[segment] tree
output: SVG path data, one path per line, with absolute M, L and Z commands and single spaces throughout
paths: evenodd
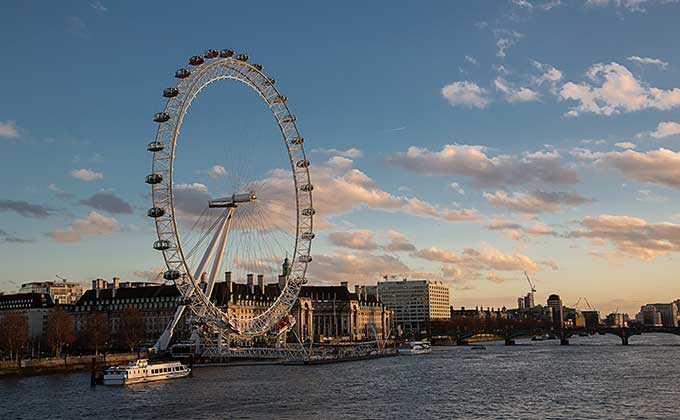
M 100 349 L 108 342 L 110 335 L 110 330 L 107 313 L 102 312 L 93 312 L 88 315 L 86 319 L 83 338 L 84 344 L 88 349 L 93 349 L 96 355 L 98 354 Z
M 130 307 L 125 309 L 121 316 L 119 332 L 120 330 L 120 338 L 123 344 L 124 344 L 129 348 L 131 352 L 138 348 L 142 343 L 145 337 L 145 326 L 142 311 L 134 307 Z
M 57 306 L 50 316 L 48 317 L 47 326 L 47 343 L 51 348 L 54 354 L 58 356 L 66 345 L 71 346 L 76 341 L 75 324 L 72 315 L 67 312 L 61 307 Z
M 25 315 L 14 313 L 10 313 L 0 320 L 0 347 L 5 351 L 7 351 L 12 359 L 18 359 L 21 348 L 28 342 L 28 323 Z

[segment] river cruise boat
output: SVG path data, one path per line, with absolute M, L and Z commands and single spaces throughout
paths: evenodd
M 178 362 L 156 363 L 150 365 L 146 359 L 141 359 L 126 365 L 116 366 L 107 368 L 104 375 L 103 380 L 103 385 L 124 385 L 179 378 L 185 377 L 190 374 L 190 369 Z
M 429 343 L 424 341 L 404 341 L 398 349 L 398 353 L 401 355 L 415 355 L 426 354 L 431 353 L 431 347 Z

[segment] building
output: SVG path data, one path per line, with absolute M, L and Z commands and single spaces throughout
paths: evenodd
M 585 327 L 588 328 L 594 328 L 600 325 L 600 316 L 599 311 L 591 310 L 587 310 L 589 311 L 582 311 L 583 316 L 585 321 Z
M 393 313 L 393 320 L 398 333 L 409 335 L 414 334 L 423 334 L 429 332 L 429 321 L 439 319 L 449 319 L 451 315 L 450 308 L 450 287 L 438 281 L 422 280 L 410 280 L 404 279 L 400 281 L 383 281 L 378 283 L 375 289 L 380 299 Z
M 586 328 L 586 322 L 585 317 L 581 311 L 575 308 L 571 308 L 563 307 L 564 321 L 565 328 Z
M 302 286 L 298 299 L 290 312 L 295 320 L 294 331 L 302 341 L 321 341 L 346 342 L 370 340 L 387 338 L 390 332 L 391 312 L 382 303 L 378 297 L 356 289 L 355 293 L 350 292 L 345 281 L 340 286 Z M 264 275 L 257 275 L 257 284 L 253 274 L 247 275 L 246 283 L 237 283 L 232 281 L 232 272 L 226 272 L 225 281 L 216 283 L 211 298 L 215 305 L 239 318 L 250 318 L 260 315 L 275 302 L 285 285 L 286 275 L 280 275 L 276 283 L 265 284 Z M 287 258 L 283 265 L 283 273 L 287 272 L 288 265 Z
M 547 301 L 547 305 L 549 309 L 550 307 L 552 318 L 553 328 L 558 329 L 562 329 L 564 326 L 564 314 L 562 302 L 560 296 L 555 294 L 551 294 Z
M 143 326 L 139 345 L 152 345 L 160 336 L 173 317 L 180 297 L 179 292 L 175 286 L 161 285 L 155 285 L 143 287 L 114 287 L 120 284 L 115 281 L 111 284 L 111 288 L 101 279 L 93 280 L 93 287 L 85 292 L 72 309 L 75 320 L 76 332 L 81 335 L 87 327 L 88 318 L 96 314 L 105 314 L 108 325 L 111 343 L 119 347 L 128 347 L 123 336 L 122 325 L 128 317 L 134 316 L 136 322 Z
M 605 320 L 605 324 L 610 327 L 620 328 L 627 327 L 626 315 L 618 312 L 614 312 L 616 313 L 611 313 L 607 316 Z
M 534 296 L 534 292 L 530 292 L 526 294 L 528 295 L 518 297 L 517 302 L 518 300 L 518 308 L 520 311 L 532 309 L 535 305 Z
M 41 340 L 44 336 L 47 329 L 47 324 L 48 318 L 55 305 L 50 295 L 46 293 L 18 293 L 16 294 L 6 294 L 0 295 L 0 319 L 4 319 L 8 314 L 18 314 L 26 317 L 28 329 L 27 333 L 30 340 Z
M 646 326 L 678 327 L 679 322 L 679 312 L 677 302 L 671 303 L 659 303 L 649 304 L 642 306 L 637 318 Z
M 33 282 L 22 284 L 19 290 L 19 293 L 26 293 L 49 294 L 54 304 L 67 305 L 71 305 L 76 303 L 83 293 L 83 286 L 78 283 L 69 282 L 65 281 L 61 282 L 47 281 L 42 282 Z

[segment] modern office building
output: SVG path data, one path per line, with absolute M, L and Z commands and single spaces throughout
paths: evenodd
M 48 293 L 18 293 L 16 294 L 6 294 L 0 295 L 0 321 L 10 314 L 14 314 L 25 317 L 28 329 L 27 334 L 29 339 L 34 340 L 40 340 L 44 335 L 46 331 L 48 317 L 54 307 L 54 303 Z
M 54 304 L 67 305 L 75 304 L 82 295 L 83 293 L 83 287 L 80 283 L 66 282 L 43 281 L 45 282 L 32 282 L 22 284 L 18 292 L 19 293 L 26 293 L 49 294 Z
M 375 289 L 380 299 L 387 307 L 393 311 L 393 319 L 394 325 L 398 332 L 406 335 L 426 333 L 429 328 L 429 321 L 439 319 L 449 319 L 451 315 L 450 308 L 451 302 L 450 287 L 438 281 L 424 280 L 410 280 L 404 279 L 395 281 L 383 281 L 378 283 Z
M 564 314 L 562 302 L 560 296 L 555 294 L 551 294 L 547 300 L 547 304 L 548 308 L 550 308 L 552 316 L 553 328 L 558 329 L 562 329 L 564 325 Z

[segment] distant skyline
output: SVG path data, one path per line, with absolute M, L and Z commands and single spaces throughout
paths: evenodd
M 273 3 L 253 5 L 206 2 L 199 7 L 182 2 L 81 1 L 66 2 L 11 1 L 3 6 L 0 21 L 5 34 L 0 43 L 5 65 L 0 68 L 0 145 L 2 186 L 0 190 L 0 291 L 14 292 L 21 283 L 65 278 L 86 284 L 98 277 L 136 281 L 154 276 L 163 266 L 162 257 L 151 248 L 155 229 L 145 210 L 152 204 L 144 177 L 150 170 L 150 156 L 144 149 L 156 131 L 151 118 L 164 104 L 159 92 L 176 82 L 172 73 L 206 48 L 232 48 L 263 64 L 287 97 L 309 148 L 318 217 L 309 282 L 373 284 L 384 276 L 438 279 L 452 286 L 453 306 L 516 306 L 516 298 L 530 291 L 523 270 L 536 282 L 538 304 L 556 292 L 569 307 L 583 296 L 600 312 L 637 312 L 642 304 L 680 299 L 680 151 L 680 53 L 679 0 L 515 0 L 476 2 Z M 286 164 L 278 150 L 253 145 L 276 134 L 270 115 L 250 92 L 227 85 L 206 91 L 192 108 L 181 136 L 189 145 L 179 150 L 177 186 L 188 200 L 228 191 L 229 160 L 258 153 L 263 166 L 240 168 L 254 177 L 267 177 Z

